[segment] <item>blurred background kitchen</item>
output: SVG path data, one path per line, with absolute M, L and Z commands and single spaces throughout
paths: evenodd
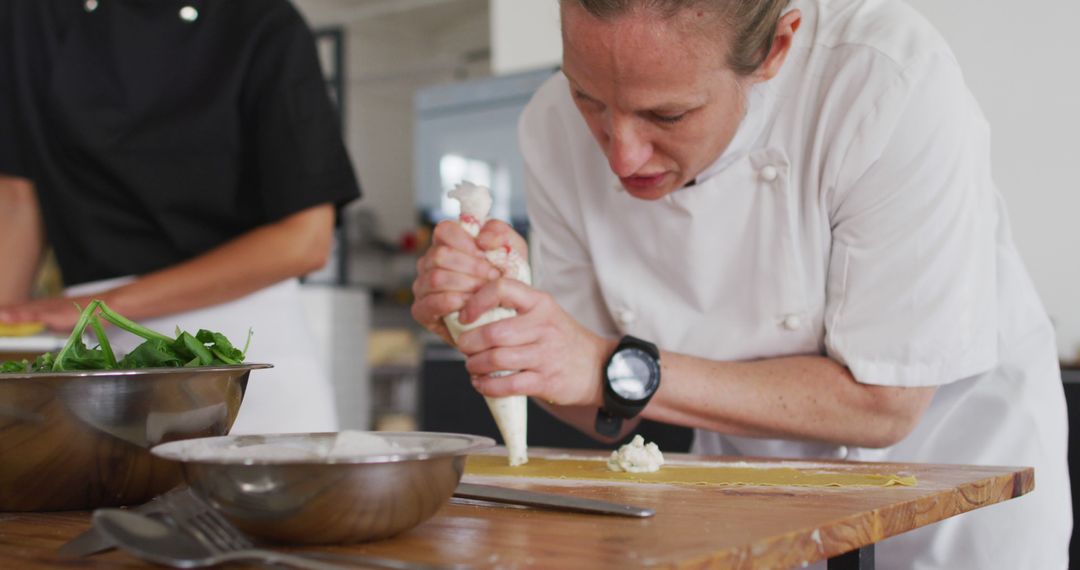
M 409 314 L 415 258 L 427 245 L 431 225 L 457 213 L 455 203 L 444 198 L 446 191 L 463 178 L 492 187 L 495 198 L 494 214 L 528 232 L 515 130 L 518 115 L 535 88 L 557 67 L 561 58 L 556 0 L 293 0 L 315 32 L 326 85 L 339 111 L 347 145 L 365 194 L 344 211 L 330 264 L 303 280 L 305 309 L 334 379 L 341 429 L 437 429 L 496 433 L 478 395 L 468 390 L 459 355 L 413 323 Z M 1080 145 L 1074 135 L 1080 131 L 1080 75 L 1075 73 L 1076 48 L 1069 25 L 1080 19 L 1080 3 L 1046 0 L 1026 2 L 1022 19 L 1007 0 L 912 1 L 948 38 L 993 129 L 994 176 L 1008 204 L 1016 240 L 1057 329 L 1059 353 L 1067 386 L 1080 381 L 1080 223 Z M 53 270 L 42 272 L 38 290 L 55 291 L 61 286 Z M 570 444 L 572 435 L 558 434 L 548 443 Z M 476 413 L 446 412 L 457 406 L 475 406 Z

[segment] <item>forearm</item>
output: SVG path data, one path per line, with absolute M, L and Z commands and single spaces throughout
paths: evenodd
M 909 433 L 928 404 L 934 392 L 933 388 L 897 388 L 859 384 L 847 369 L 831 359 L 821 356 L 796 356 L 744 362 L 719 362 L 665 352 L 662 356 L 662 384 L 644 412 L 645 417 L 659 421 L 701 428 L 739 436 L 810 440 L 866 447 L 883 447 L 897 442 Z
M 0 274 L 0 306 L 26 301 L 30 298 L 34 278 L 39 267 L 43 249 L 43 227 L 39 207 L 33 185 L 27 180 L 0 175 L 0 249 L 4 254 L 3 270 Z
M 278 222 L 257 228 L 186 262 L 140 277 L 131 283 L 101 295 L 108 305 L 132 319 L 146 319 L 218 304 L 236 299 L 285 279 L 302 275 L 318 269 L 325 263 L 330 249 L 333 227 L 333 208 L 325 205 L 300 212 Z
M 598 407 L 590 406 L 559 406 L 551 405 L 538 399 L 533 400 L 546 411 L 568 425 L 601 442 L 610 443 L 620 441 L 635 430 L 640 422 L 640 417 L 627 420 L 623 422 L 619 435 L 611 438 L 599 434 L 595 429 L 595 425 Z

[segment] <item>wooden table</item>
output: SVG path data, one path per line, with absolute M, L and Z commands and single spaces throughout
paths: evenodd
M 752 460 L 770 466 L 822 467 L 869 473 L 889 472 L 917 476 L 917 486 L 841 488 L 692 486 L 505 478 L 469 478 L 465 480 L 654 507 L 656 516 L 646 519 L 574 514 L 522 508 L 450 503 L 424 524 L 389 540 L 347 547 L 323 548 L 341 554 L 358 553 L 431 563 L 459 564 L 474 568 L 749 568 L 789 568 L 830 558 L 829 568 L 871 567 L 874 542 L 972 510 L 1021 496 L 1034 488 L 1033 468 L 906 464 L 835 463 Z M 0 568 L 143 568 L 150 567 L 116 550 L 80 560 L 63 559 L 54 552 L 60 545 L 90 527 L 88 513 L 0 513 Z M 724 458 L 672 455 L 669 460 L 716 461 Z

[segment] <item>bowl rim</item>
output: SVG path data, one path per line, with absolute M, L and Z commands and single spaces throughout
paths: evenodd
M 79 370 L 73 371 L 0 373 L 0 380 L 29 379 L 41 380 L 125 376 L 137 376 L 153 374 L 163 374 L 167 375 L 178 374 L 189 374 L 193 372 L 219 372 L 243 370 L 253 370 L 273 368 L 273 364 L 263 363 L 243 363 L 245 364 L 189 367 L 167 367 L 99 370 Z
M 337 436 L 338 432 L 327 432 L 231 435 L 186 439 L 159 444 L 149 450 L 156 457 L 186 465 L 221 466 L 302 466 L 380 464 L 427 460 L 440 457 L 459 456 L 496 447 L 495 439 L 484 436 L 447 432 L 403 431 L 342 430 L 347 431 L 357 431 L 374 435 L 413 438 L 428 438 L 432 437 L 462 439 L 467 441 L 462 448 L 451 450 L 434 450 L 368 455 L 359 457 L 318 460 L 304 459 L 266 459 L 227 457 L 219 458 L 186 458 L 182 456 L 184 449 L 202 443 L 231 441 L 258 440 L 262 443 L 272 443 L 278 440 L 293 438 Z

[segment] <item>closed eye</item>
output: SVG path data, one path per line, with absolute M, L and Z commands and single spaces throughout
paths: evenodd
M 651 119 L 657 122 L 665 124 L 673 124 L 677 123 L 686 117 L 687 113 L 681 113 L 673 115 L 665 114 L 654 112 L 650 112 L 649 115 Z

